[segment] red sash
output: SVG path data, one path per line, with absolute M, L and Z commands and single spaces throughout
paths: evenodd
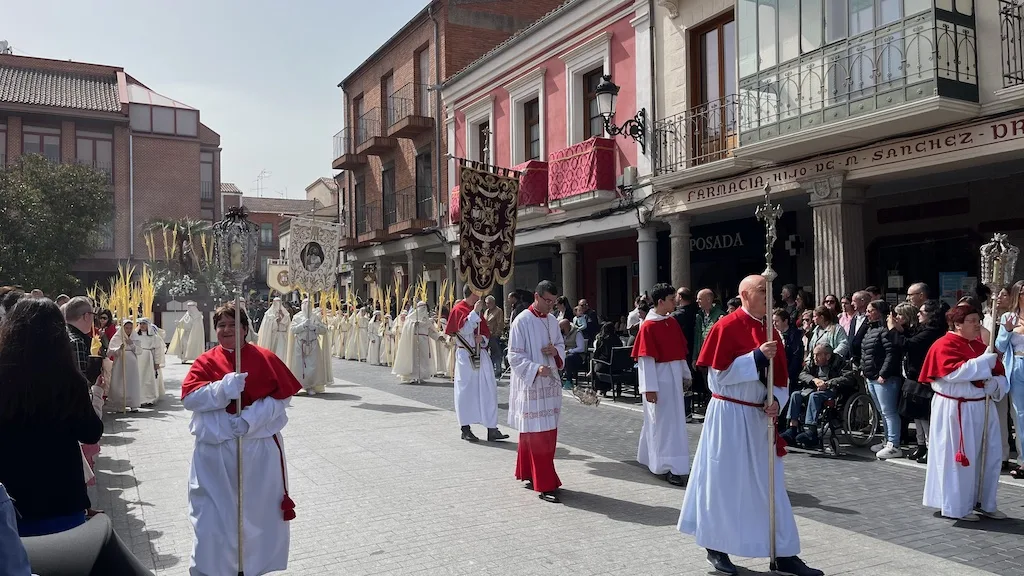
M 764 409 L 764 403 L 759 403 L 749 402 L 729 397 L 715 393 L 712 394 L 712 398 L 741 405 L 749 407 Z M 776 436 L 775 440 L 777 457 L 784 457 L 787 453 L 786 448 L 787 444 L 784 438 L 782 438 L 776 427 Z
M 948 399 L 953 400 L 957 402 L 957 416 L 959 431 L 959 443 L 958 450 L 955 456 L 955 461 L 965 467 L 970 466 L 970 462 L 964 450 L 963 430 L 962 419 L 962 408 L 964 403 L 982 401 L 987 397 L 973 398 L 963 398 L 950 396 L 934 391 L 935 395 Z M 986 449 L 982 445 L 981 450 Z

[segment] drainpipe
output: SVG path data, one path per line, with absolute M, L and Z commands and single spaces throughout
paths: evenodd
M 657 100 L 656 65 L 655 22 L 655 5 L 654 0 L 648 0 L 649 16 L 650 72 L 650 112 L 648 116 L 648 120 L 651 124 L 647 139 L 651 152 L 651 173 L 648 178 L 653 177 L 656 168 L 655 163 L 657 160 L 657 153 L 655 152 L 657 144 L 657 137 L 654 130 L 654 124 L 657 120 Z M 653 195 L 653 184 L 650 191 Z
M 134 253 L 135 231 L 134 208 L 134 170 L 133 147 L 133 136 L 131 132 L 129 134 L 129 168 L 130 172 L 129 185 L 129 203 L 130 233 L 129 244 L 130 248 L 129 259 L 134 259 Z
M 436 219 L 438 227 L 442 228 L 443 220 L 441 212 L 442 198 L 447 198 L 447 191 L 442 190 L 442 157 L 446 158 L 447 150 L 441 150 L 442 140 L 442 131 L 446 126 L 441 122 L 443 112 L 441 98 L 440 50 L 439 45 L 440 35 L 439 24 L 433 3 L 428 7 L 428 13 L 433 25 L 433 37 L 435 68 L 434 80 L 435 90 L 435 156 L 437 168 L 435 172 L 435 180 L 437 192 L 435 203 Z

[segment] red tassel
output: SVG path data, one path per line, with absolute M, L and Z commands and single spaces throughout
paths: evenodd
M 776 437 L 776 451 L 778 457 L 783 457 L 789 452 L 785 449 L 788 445 L 785 439 L 777 432 Z
M 296 518 L 295 506 L 296 507 L 294 502 L 286 492 L 281 504 L 281 508 L 283 512 L 284 521 L 289 521 Z
M 969 467 L 970 463 L 968 458 L 964 452 L 958 451 L 955 456 L 955 461 L 965 467 Z

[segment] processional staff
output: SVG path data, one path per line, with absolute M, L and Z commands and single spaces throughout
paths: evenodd
M 773 306 L 773 282 L 777 275 L 772 266 L 773 250 L 777 237 L 777 222 L 782 214 L 781 206 L 770 202 L 771 185 L 767 183 L 764 188 L 764 202 L 755 209 L 755 216 L 765 224 L 765 254 L 766 268 L 762 274 L 766 282 L 766 317 L 764 321 L 766 328 L 766 342 L 774 341 L 774 328 L 771 317 Z M 774 571 L 777 567 L 776 544 L 775 470 L 776 458 L 776 418 L 768 418 L 768 448 L 769 538 L 770 570 Z M 770 358 L 765 380 L 767 391 L 765 407 L 770 407 L 774 402 L 774 358 Z
M 1012 282 L 1020 249 L 1008 243 L 1006 234 L 995 233 L 991 242 L 982 246 L 980 250 L 980 257 L 981 283 L 989 287 L 993 296 L 997 295 L 1001 287 Z M 990 396 L 986 393 L 985 400 L 985 409 L 981 441 L 979 447 L 977 491 L 976 502 L 979 507 L 981 503 L 981 492 L 986 462 L 986 451 L 989 421 L 990 403 Z M 995 344 L 1000 325 L 997 309 L 993 300 L 991 307 L 991 314 L 993 314 L 993 327 L 989 334 L 988 352 L 995 352 Z
M 226 282 L 233 287 L 235 296 L 235 351 L 235 372 L 240 374 L 242 348 L 245 343 L 241 335 L 242 321 L 241 317 L 242 301 L 241 296 L 244 283 L 251 277 L 256 267 L 258 234 L 260 229 L 248 220 L 247 210 L 243 207 L 232 207 L 226 213 L 224 219 L 213 225 L 216 241 L 216 263 Z M 236 438 L 237 472 L 237 498 L 238 576 L 244 576 L 243 534 L 243 471 L 242 438 Z M 242 408 L 241 394 L 235 402 L 236 415 L 241 415 Z

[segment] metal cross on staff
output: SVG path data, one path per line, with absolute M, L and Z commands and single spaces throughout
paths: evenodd
M 783 213 L 781 206 L 770 202 L 771 185 L 767 183 L 764 188 L 764 202 L 755 209 L 755 216 L 765 224 L 765 255 L 766 267 L 762 275 L 766 281 L 766 342 L 774 341 L 773 324 L 771 320 L 771 311 L 773 307 L 773 281 L 777 275 L 772 266 L 773 250 L 777 237 L 777 222 Z M 775 488 L 776 430 L 776 418 L 768 418 L 769 453 L 768 458 L 769 526 L 770 570 L 775 571 L 777 562 L 776 555 Z M 774 359 L 770 359 L 766 375 L 767 396 L 765 403 L 768 408 L 774 401 Z
M 213 226 L 216 244 L 216 263 L 226 282 L 233 286 L 235 297 L 235 373 L 241 373 L 241 357 L 244 344 L 241 333 L 242 324 L 241 315 L 241 296 L 244 283 L 251 277 L 256 267 L 259 227 L 248 220 L 247 210 L 243 207 L 235 207 L 228 210 L 224 218 Z M 242 438 L 236 438 L 237 467 L 237 500 L 238 576 L 244 576 L 243 540 L 243 485 Z M 235 403 L 236 415 L 242 415 L 242 401 L 240 396 Z

